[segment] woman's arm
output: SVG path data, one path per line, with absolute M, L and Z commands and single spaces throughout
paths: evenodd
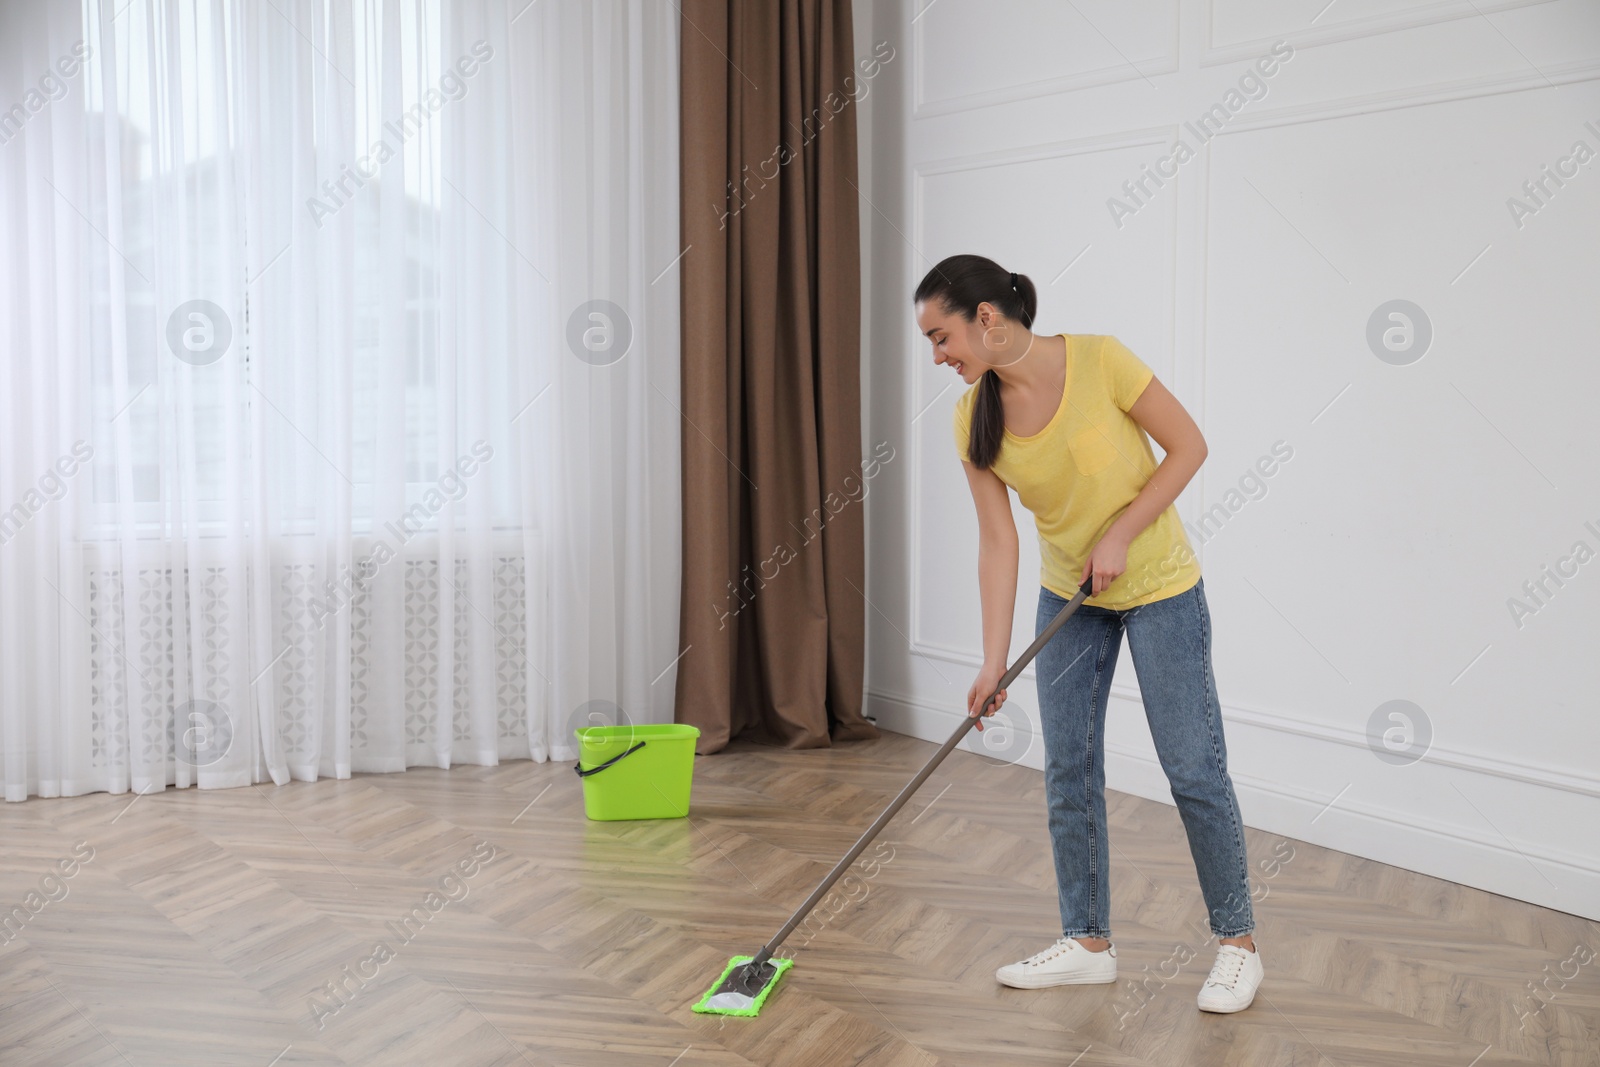
M 963 461 L 979 520 L 979 579 L 982 619 L 984 663 L 978 679 L 969 695 L 969 713 L 977 710 L 975 705 L 987 698 L 1006 670 L 1016 596 L 1019 552 L 1018 537 L 1006 486 L 991 470 L 981 470 Z M 998 701 L 989 711 L 1000 706 Z
M 1209 451 L 1203 435 L 1184 407 L 1157 378 L 1153 377 L 1127 413 L 1164 449 L 1165 455 L 1145 485 L 1113 523 L 1091 553 L 1080 582 L 1092 571 L 1097 575 L 1093 594 L 1099 594 L 1126 567 L 1126 550 L 1131 541 L 1172 504 L 1203 463 Z

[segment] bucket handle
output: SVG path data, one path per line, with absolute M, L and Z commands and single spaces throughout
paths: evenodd
M 607 768 L 632 753 L 645 746 L 646 742 L 642 740 L 629 749 L 594 767 L 585 770 L 578 764 L 574 763 L 574 769 L 580 778 L 587 777 Z

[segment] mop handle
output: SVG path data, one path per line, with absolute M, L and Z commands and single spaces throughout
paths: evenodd
M 815 906 L 888 822 L 897 814 L 906 802 L 980 718 L 967 713 L 963 713 L 962 722 L 937 752 L 872 824 L 778 932 L 746 966 L 757 970 L 770 959 L 772 954 Z M 1012 683 L 1091 592 L 1093 579 L 1092 575 L 1008 670 L 982 706 L 985 710 L 998 694 Z

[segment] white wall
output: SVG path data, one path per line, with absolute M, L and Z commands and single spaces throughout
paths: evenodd
M 859 55 L 885 40 L 897 50 L 861 106 L 867 445 L 888 440 L 897 455 L 873 481 L 869 511 L 869 711 L 886 728 L 940 741 L 954 729 L 981 655 L 974 513 L 949 433 L 960 382 L 936 368 L 913 323 L 910 295 L 927 268 L 949 253 L 978 252 L 1034 277 L 1042 290 L 1038 330 L 1116 334 L 1157 371 L 1205 430 L 1210 458 L 1178 502 L 1205 573 L 1231 769 L 1248 825 L 1597 919 L 1600 915 L 1600 557 L 1584 563 L 1539 605 L 1522 588 L 1581 544 L 1600 555 L 1600 491 L 1593 415 L 1600 384 L 1600 157 L 1584 164 L 1534 213 L 1515 220 L 1507 201 L 1583 142 L 1600 153 L 1600 4 L 1586 0 L 1236 0 L 857 0 Z M 1124 645 L 1108 725 L 1108 786 L 1171 804 L 1144 720 L 1132 661 Z M 1368 346 L 1368 318 L 1395 298 L 1418 304 L 1433 327 L 1427 353 L 1410 363 L 1386 363 Z M 1294 52 L 1203 148 L 1189 127 L 1281 40 Z M 1015 507 L 1024 542 L 1012 656 L 1032 640 L 1038 583 L 1032 516 Z M 1419 761 L 1388 762 L 1380 705 L 1413 701 Z M 1198 154 L 1136 205 L 1121 189 L 1182 138 Z M 1007 701 L 1037 727 L 1032 670 Z M 1252 487 L 1249 474 L 1279 441 L 1293 456 Z M 1037 737 L 1016 761 L 1043 767 Z M 1538 608 L 1518 625 L 1511 598 Z M 1114 222 L 1108 199 L 1137 209 Z

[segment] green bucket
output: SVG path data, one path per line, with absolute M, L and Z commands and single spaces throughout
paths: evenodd
M 574 730 L 580 746 L 580 757 L 575 769 L 582 780 L 586 817 L 591 820 L 601 821 L 679 818 L 688 816 L 695 744 L 701 731 L 687 723 L 580 727 Z

